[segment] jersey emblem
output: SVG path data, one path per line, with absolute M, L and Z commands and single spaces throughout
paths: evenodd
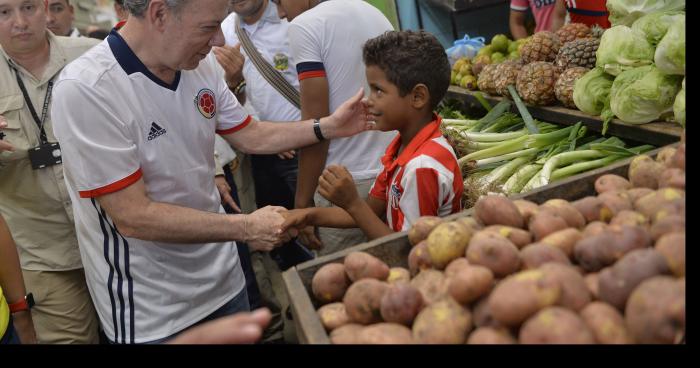
M 209 89 L 204 88 L 199 91 L 194 101 L 199 111 L 205 118 L 210 119 L 214 117 L 216 113 L 216 102 L 215 97 L 213 92 Z
M 390 203 L 393 209 L 398 209 L 399 207 L 399 203 L 402 195 L 402 191 L 401 190 L 396 184 L 392 184 L 390 188 Z
M 284 71 L 288 69 L 289 61 L 288 63 L 288 58 L 285 54 L 281 53 L 278 53 L 274 55 L 273 60 L 275 65 L 275 69 L 279 70 L 280 71 Z

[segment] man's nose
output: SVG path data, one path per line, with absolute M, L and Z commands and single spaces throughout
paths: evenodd
M 225 45 L 225 40 L 221 27 L 219 27 L 217 31 L 211 39 L 210 42 L 210 46 L 215 47 L 220 47 Z

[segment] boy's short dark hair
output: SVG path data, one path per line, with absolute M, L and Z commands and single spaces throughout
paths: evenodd
M 363 48 L 363 59 L 366 66 L 378 66 L 386 75 L 387 79 L 397 87 L 402 97 L 409 93 L 418 84 L 426 85 L 430 94 L 431 109 L 435 109 L 444 96 L 450 84 L 450 65 L 444 49 L 436 37 L 426 31 L 407 31 L 388 31 L 381 35 L 366 42 Z

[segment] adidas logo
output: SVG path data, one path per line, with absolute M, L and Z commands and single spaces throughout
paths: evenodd
M 152 122 L 152 123 L 149 134 L 148 135 L 148 139 L 146 140 L 150 141 L 162 135 L 167 133 L 167 131 L 154 122 Z

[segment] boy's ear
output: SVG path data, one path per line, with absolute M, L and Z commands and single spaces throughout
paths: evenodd
M 430 101 L 430 95 L 428 87 L 423 83 L 415 85 L 411 93 L 411 102 L 413 107 L 417 109 L 423 109 L 427 105 L 429 105 Z

